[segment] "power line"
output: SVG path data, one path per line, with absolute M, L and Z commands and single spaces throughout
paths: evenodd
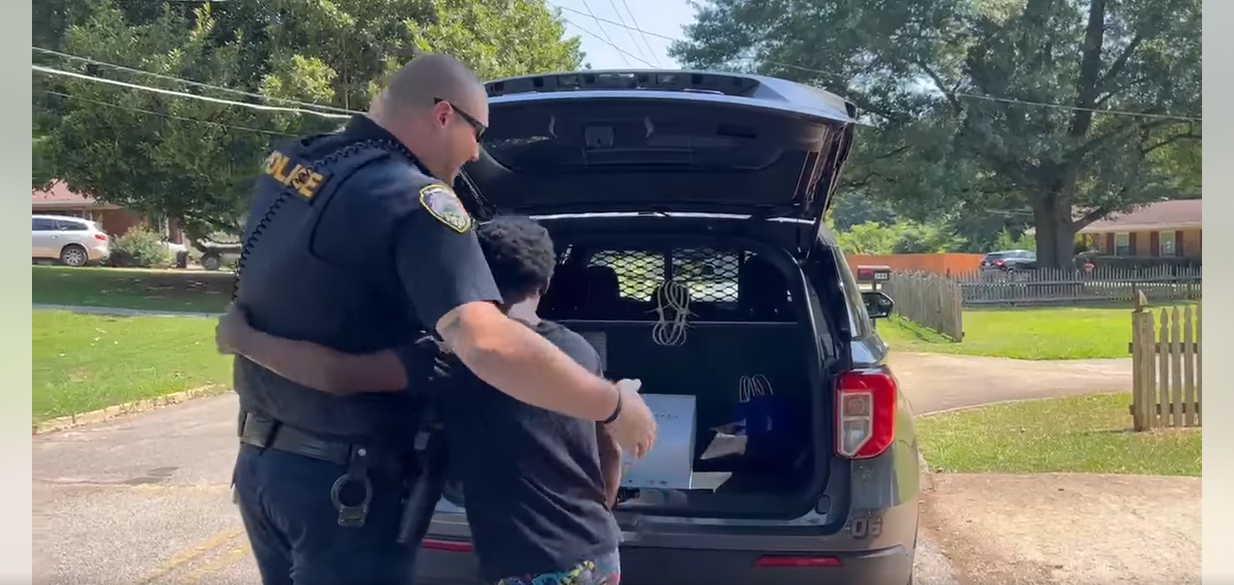
M 581 0 L 584 7 L 593 20 L 595 20 L 608 44 L 619 50 L 621 49 L 614 43 L 601 22 L 592 10 L 586 0 Z M 626 53 L 622 51 L 622 60 L 629 66 L 630 62 L 626 57 Z
M 186 85 L 276 102 L 290 105 L 348 114 L 352 113 L 342 108 L 263 95 L 256 93 L 190 80 L 110 63 L 35 46 L 31 46 L 34 51 L 84 63 L 107 67 L 139 75 L 143 75 Z
M 293 137 L 297 135 L 275 131 L 227 124 L 216 122 L 185 117 L 139 108 L 124 106 L 60 92 L 49 90 L 42 90 L 43 93 L 59 96 L 64 98 L 87 102 L 103 106 L 139 113 L 158 116 L 171 119 L 202 124 L 231 129 L 278 136 Z
M 622 24 L 634 47 L 639 54 L 650 58 L 656 61 L 659 66 L 659 62 L 652 53 L 644 51 L 644 47 L 640 45 L 634 35 L 633 30 L 629 27 L 624 26 L 626 21 L 614 0 L 608 0 L 610 5 L 613 9 L 618 19 Z M 638 26 L 635 22 L 634 27 Z M 626 6 L 628 11 L 628 3 Z
M 979 95 L 956 92 L 942 92 L 962 98 L 984 100 L 1014 104 L 1044 107 L 1074 111 L 1085 111 L 1100 114 L 1121 115 L 1157 119 L 1169 119 L 1183 121 L 1203 122 L 1201 117 L 1186 116 L 1166 114 L 1158 114 L 1143 112 L 1133 112 L 1064 105 L 983 95 Z
M 563 19 L 566 23 L 571 25 L 583 32 L 609 45 L 623 55 L 623 59 L 627 56 L 635 59 L 643 63 L 649 67 L 656 67 L 653 64 L 641 58 L 626 51 L 617 45 L 586 29 L 567 19 Z
M 648 41 L 646 32 L 642 31 L 633 12 L 629 6 L 627 0 L 622 0 L 622 3 L 630 17 L 634 27 L 639 28 L 640 36 L 650 55 L 652 55 L 657 64 L 661 64 L 661 61 Z
M 598 21 L 617 26 L 641 33 L 642 34 L 670 41 L 675 41 L 680 40 L 673 37 L 633 27 L 609 19 L 594 17 Z M 584 16 L 588 15 L 576 9 L 567 6 L 557 5 L 561 9 L 568 12 L 572 12 Z
M 206 101 L 214 103 L 244 107 L 257 110 L 277 112 L 284 112 L 315 115 L 326 118 L 337 119 L 351 118 L 349 115 L 331 114 L 319 111 L 248 103 L 204 96 L 134 84 L 80 74 L 41 66 L 32 64 L 32 70 L 47 74 L 65 76 L 112 85 L 157 93 Z
M 1096 114 L 1115 115 L 1156 119 L 1169 119 L 1183 121 L 1202 122 L 1202 117 L 1127 111 L 1121 110 L 1090 108 L 1069 105 L 1049 103 L 959 92 L 951 92 L 940 90 L 940 93 L 964 99 L 984 100 L 1010 104 L 1050 108 L 1073 111 L 1088 111 Z M 744 59 L 821 75 L 831 75 L 829 71 L 766 59 L 742 58 Z M 658 38 L 674 42 L 682 40 L 670 36 L 648 31 L 641 30 L 612 20 L 597 17 L 596 20 L 616 26 L 634 30 Z M 564 6 L 559 6 L 562 10 L 582 14 L 578 10 Z M 704 48 L 714 53 L 721 52 Z

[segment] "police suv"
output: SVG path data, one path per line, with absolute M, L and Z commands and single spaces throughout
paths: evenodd
M 855 105 L 825 91 L 778 79 L 750 75 L 675 71 L 585 72 L 518 77 L 487 83 L 491 122 L 481 158 L 466 168 L 457 190 L 477 218 L 510 212 L 535 217 L 552 232 L 558 254 L 558 267 L 541 313 L 587 336 L 600 352 L 609 378 L 640 378 L 650 406 L 662 417 L 656 448 L 627 471 L 616 514 L 622 529 L 622 581 L 628 585 L 865 583 L 887 585 L 911 584 L 918 523 L 919 461 L 911 410 L 885 360 L 888 350 L 870 322 L 891 310 L 882 292 L 860 292 L 832 234 L 823 222 L 853 144 Z M 476 574 L 462 503 L 449 496 L 440 503 L 420 554 L 418 583 L 474 583 Z

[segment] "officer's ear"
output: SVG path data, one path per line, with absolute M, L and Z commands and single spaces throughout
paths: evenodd
M 439 101 L 433 105 L 432 116 L 435 124 L 442 128 L 446 127 L 449 123 L 452 112 L 452 107 L 447 101 Z

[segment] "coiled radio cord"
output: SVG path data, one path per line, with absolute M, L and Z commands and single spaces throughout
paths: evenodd
M 250 234 L 245 240 L 235 266 L 232 294 L 232 302 L 237 300 L 243 270 L 251 252 L 278 212 L 292 195 L 291 186 L 287 185 L 279 194 L 276 199 L 268 208 Z M 360 150 L 374 147 L 401 153 L 414 161 L 414 156 L 401 144 L 388 140 L 366 140 L 345 146 L 308 165 L 302 172 L 307 173 L 317 172 L 321 167 L 353 155 Z

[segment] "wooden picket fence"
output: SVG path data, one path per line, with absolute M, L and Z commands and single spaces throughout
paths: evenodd
M 963 324 L 962 295 L 959 283 L 942 275 L 924 272 L 893 272 L 888 280 L 881 284 L 881 289 L 893 299 L 896 313 L 907 319 L 956 341 L 963 341 Z
M 1062 270 L 1046 268 L 1008 272 L 993 270 L 949 275 L 961 284 L 964 306 L 1079 306 L 1091 304 L 1134 302 L 1137 293 L 1144 293 L 1150 301 L 1195 300 L 1201 299 L 1202 275 L 1201 267 L 1158 266 L 1149 268 L 1098 267 L 1089 272 L 1079 269 Z
M 1130 408 L 1134 430 L 1141 431 L 1165 427 L 1202 427 L 1202 332 L 1201 305 L 1193 307 L 1161 309 L 1156 315 L 1147 306 L 1147 299 L 1143 293 L 1138 293 L 1132 315 L 1132 340 L 1130 347 L 1133 365 L 1133 400 Z

